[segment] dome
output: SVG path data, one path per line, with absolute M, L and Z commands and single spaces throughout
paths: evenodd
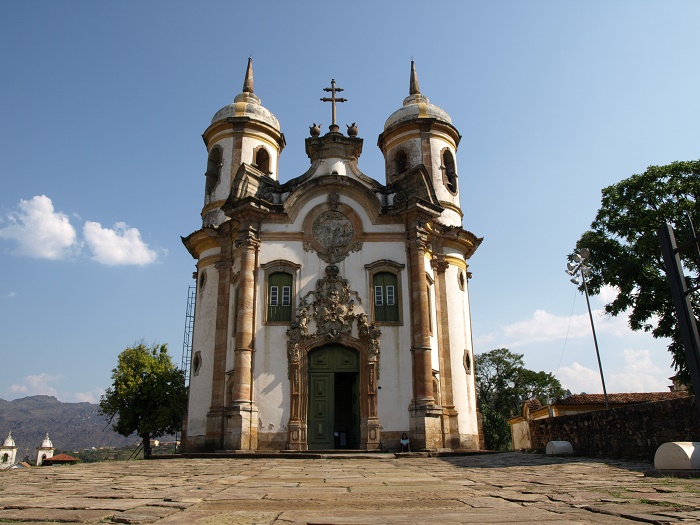
M 234 103 L 228 105 L 220 109 L 213 117 L 211 123 L 213 124 L 216 122 L 227 119 L 229 117 L 239 117 L 244 116 L 267 124 L 279 131 L 280 127 L 278 120 L 268 109 L 261 105 L 259 98 L 251 93 L 241 93 L 234 99 Z
M 50 439 L 49 440 L 49 435 L 47 432 L 46 436 L 41 445 L 40 448 L 53 448 L 53 445 Z
M 242 93 L 236 96 L 233 103 L 226 106 L 218 110 L 212 119 L 211 124 L 224 120 L 230 117 L 247 117 L 252 119 L 269 125 L 279 132 L 280 128 L 279 122 L 273 114 L 261 104 L 260 98 L 255 95 L 253 89 L 253 80 L 252 59 L 249 58 Z
M 451 117 L 441 108 L 429 102 L 428 98 L 420 94 L 415 94 L 406 98 L 403 103 L 403 107 L 394 112 L 386 121 L 384 127 L 384 131 L 396 124 L 426 118 L 433 118 L 452 125 Z
M 14 440 L 11 436 L 11 431 L 3 443 L 2 447 L 15 447 L 16 445 Z
M 420 88 L 417 77 L 414 61 L 412 59 L 410 77 L 409 96 L 403 100 L 403 107 L 394 112 L 386 121 L 384 127 L 385 132 L 389 128 L 399 123 L 408 122 L 420 119 L 436 119 L 445 123 L 452 124 L 450 116 L 442 109 L 436 105 L 430 104 L 429 99 L 420 93 Z

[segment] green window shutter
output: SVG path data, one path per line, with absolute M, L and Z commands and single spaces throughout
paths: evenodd
M 291 274 L 280 272 L 269 275 L 268 282 L 268 313 L 267 320 L 270 322 L 286 322 L 292 320 L 292 300 L 291 296 L 292 280 Z
M 374 320 L 378 322 L 399 322 L 399 299 L 397 296 L 397 275 L 387 272 L 381 272 L 374 275 L 373 285 L 374 293 Z

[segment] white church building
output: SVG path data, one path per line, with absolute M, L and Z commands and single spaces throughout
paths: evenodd
M 285 140 L 279 122 L 254 93 L 252 64 L 249 59 L 242 93 L 216 113 L 203 135 L 208 154 L 201 228 L 182 239 L 197 264 L 197 289 L 193 332 L 188 410 L 182 438 L 184 452 L 259 450 L 398 449 L 402 433 L 409 435 L 412 450 L 478 450 L 479 443 L 468 286 L 468 261 L 483 240 L 463 228 L 456 152 L 461 138 L 449 115 L 422 95 L 412 62 L 408 96 L 388 118 L 377 141 L 385 159 L 385 173 L 365 175 L 357 165 L 364 144 L 353 124 L 343 135 L 335 121 L 339 89 L 333 80 L 324 101 L 331 102 L 333 121 L 327 134 L 314 124 L 304 145 L 311 164 L 306 172 L 282 184 L 277 175 Z

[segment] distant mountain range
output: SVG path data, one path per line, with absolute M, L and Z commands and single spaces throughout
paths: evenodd
M 64 403 L 52 396 L 38 395 L 10 401 L 0 399 L 0 445 L 10 431 L 18 448 L 17 457 L 19 461 L 26 453 L 33 459 L 47 432 L 55 448 L 67 451 L 75 451 L 86 448 L 108 446 L 120 447 L 131 446 L 141 439 L 136 435 L 125 437 L 113 431 L 104 416 L 99 414 L 99 406 L 88 402 L 74 403 Z

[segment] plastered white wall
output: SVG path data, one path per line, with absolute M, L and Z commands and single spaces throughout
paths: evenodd
M 476 403 L 473 373 L 473 358 L 471 346 L 471 329 L 469 325 L 468 298 L 468 292 L 466 280 L 464 290 L 460 289 L 458 282 L 460 268 L 451 264 L 446 271 L 448 302 L 451 306 L 450 314 L 450 346 L 452 378 L 455 406 L 458 412 L 458 426 L 461 434 L 477 434 Z M 465 350 L 469 351 L 470 361 L 472 369 L 471 374 L 467 374 L 463 359 Z
M 197 376 L 192 369 L 190 377 L 187 432 L 189 437 L 206 434 L 206 415 L 211 404 L 212 382 L 214 358 L 214 341 L 218 279 L 218 271 L 212 266 L 200 269 L 200 274 L 206 271 L 206 282 L 204 288 L 198 290 L 195 311 L 195 319 L 193 335 L 193 353 L 191 363 L 194 364 L 194 355 L 198 350 L 201 354 L 202 364 Z
M 408 407 L 412 397 L 412 378 L 410 324 L 410 307 L 408 299 L 408 274 L 406 267 L 400 272 L 402 297 L 402 326 L 380 326 L 380 377 L 378 381 L 378 407 L 380 420 L 385 430 L 407 430 L 409 425 Z M 256 312 L 256 331 L 255 380 L 255 394 L 258 405 L 261 430 L 285 430 L 289 415 L 289 382 L 287 377 L 286 334 L 287 326 L 263 325 L 265 300 L 264 271 L 259 269 L 256 295 L 259 306 Z M 383 259 L 389 259 L 406 266 L 406 249 L 403 241 L 391 242 L 365 242 L 361 251 L 351 253 L 337 264 L 341 278 L 348 279 L 350 288 L 357 293 L 360 301 L 356 301 L 356 311 L 370 313 L 369 302 L 371 287 L 365 265 Z M 267 241 L 262 243 L 259 256 L 259 265 L 279 259 L 283 259 L 302 265 L 302 269 L 298 272 L 297 295 L 294 299 L 294 306 L 298 305 L 299 298 L 314 290 L 318 279 L 324 275 L 328 263 L 320 259 L 315 252 L 305 251 L 301 242 Z M 362 219 L 364 227 L 382 231 L 394 231 L 398 225 L 382 225 L 373 227 L 367 215 L 357 202 L 341 195 L 341 201 L 352 207 Z M 327 196 L 318 196 L 305 205 L 295 224 L 285 226 L 293 231 L 300 228 L 306 214 L 317 205 L 326 203 Z

